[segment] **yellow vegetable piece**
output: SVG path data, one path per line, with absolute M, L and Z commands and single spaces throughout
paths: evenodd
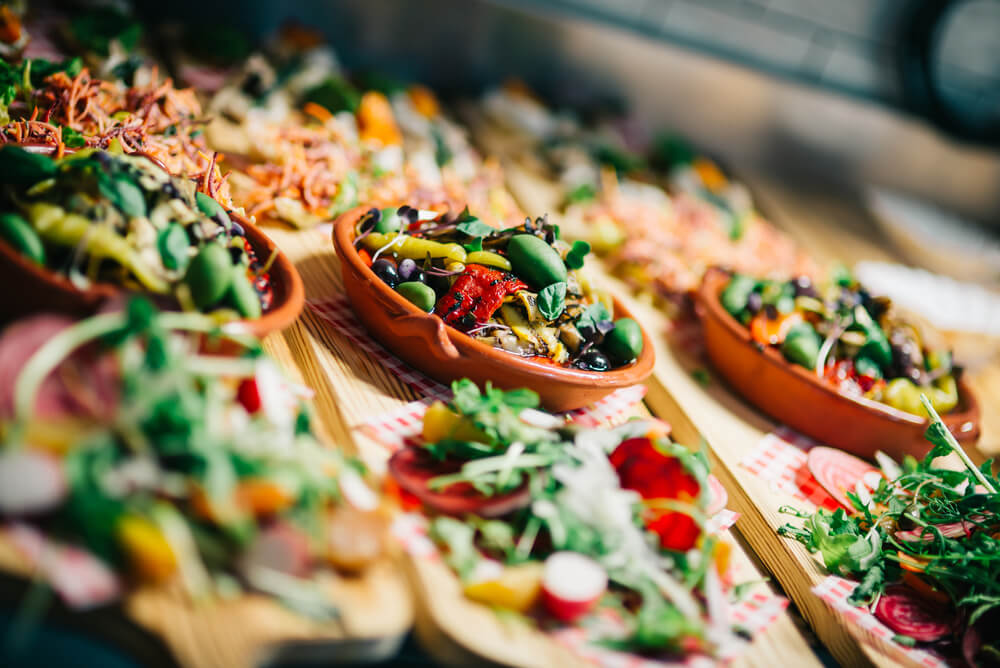
M 410 100 L 417 112 L 426 118 L 430 119 L 440 115 L 440 107 L 438 101 L 432 91 L 425 86 L 418 84 L 410 87 L 408 93 Z
M 922 388 L 905 378 L 898 378 L 889 382 L 883 392 L 883 401 L 893 407 L 926 418 L 927 414 L 920 400 L 920 393 L 926 394 L 936 412 L 943 414 L 951 411 L 957 406 L 959 398 L 957 384 L 953 375 L 947 375 L 934 382 L 932 386 Z
M 729 570 L 731 561 L 731 545 L 723 540 L 719 540 L 715 544 L 712 557 L 718 574 L 723 578 Z
M 538 599 L 541 592 L 543 570 L 543 565 L 538 562 L 513 566 L 507 566 L 497 578 L 475 582 L 465 585 L 464 592 L 469 599 L 488 605 L 512 610 L 523 613 L 529 610 Z
M 605 255 L 613 251 L 625 241 L 625 234 L 619 225 L 613 220 L 606 216 L 601 216 L 592 225 L 590 230 L 589 239 L 593 251 L 598 255 Z
M 488 442 L 488 437 L 468 420 L 450 410 L 442 401 L 435 401 L 426 411 L 423 424 L 422 435 L 424 440 L 429 443 L 435 443 L 446 438 L 451 438 L 459 440 L 479 442 Z
M 367 141 L 371 140 L 378 141 L 384 146 L 398 145 L 402 143 L 402 136 L 395 120 L 390 103 L 384 94 L 375 91 L 367 91 L 362 97 L 356 113 L 361 138 Z
M 468 254 L 461 245 L 454 243 L 444 244 L 403 234 L 403 240 L 397 242 L 388 250 L 400 257 L 422 260 L 429 256 L 433 258 L 445 258 L 454 262 L 465 263 Z M 362 242 L 367 249 L 375 251 L 388 245 L 399 237 L 399 233 L 390 233 L 386 234 L 371 232 Z
M 485 251 L 475 251 L 468 254 L 465 264 L 478 264 L 498 268 L 507 271 L 511 271 L 511 265 L 508 259 L 496 253 Z
M 119 520 L 116 528 L 117 540 L 126 554 L 135 572 L 143 579 L 154 582 L 163 582 L 177 572 L 178 564 L 175 553 L 159 528 L 149 520 L 137 515 L 126 515 Z

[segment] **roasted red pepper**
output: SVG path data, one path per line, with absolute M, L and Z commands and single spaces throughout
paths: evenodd
M 470 264 L 454 283 L 450 291 L 439 299 L 434 311 L 450 325 L 466 330 L 488 321 L 500 306 L 506 296 L 527 288 L 527 285 L 508 272 L 493 269 L 480 265 Z
M 655 447 L 651 440 L 645 437 L 629 439 L 621 443 L 610 456 L 610 461 L 617 471 L 622 487 L 636 491 L 645 500 L 675 500 L 685 503 L 695 503 L 700 494 L 701 488 L 697 478 L 686 470 L 681 460 L 663 453 Z M 651 508 L 644 515 L 647 528 L 657 534 L 664 549 L 676 551 L 686 551 L 694 547 L 701 532 L 701 528 L 692 516 L 682 512 Z

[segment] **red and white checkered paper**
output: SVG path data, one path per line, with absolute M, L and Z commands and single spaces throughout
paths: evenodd
M 811 590 L 833 609 L 866 632 L 869 637 L 890 653 L 899 661 L 928 668 L 945 668 L 948 664 L 940 658 L 922 649 L 902 646 L 892 640 L 895 633 L 881 622 L 865 607 L 857 607 L 850 604 L 847 599 L 858 583 L 840 577 L 830 575 Z
M 341 295 L 322 301 L 309 301 L 308 305 L 314 312 L 378 361 L 426 399 L 410 403 L 393 413 L 363 427 L 374 438 L 393 450 L 405 444 L 405 435 L 416 425 L 419 434 L 419 425 L 430 399 L 448 400 L 452 397 L 450 389 L 413 368 L 371 339 L 356 319 L 347 299 Z M 593 426 L 620 421 L 645 397 L 646 389 L 642 384 L 630 387 L 619 389 L 587 407 L 571 411 L 567 414 L 571 421 L 586 426 Z
M 771 433 L 764 436 L 755 448 L 739 464 L 763 480 L 770 482 L 773 487 L 798 501 L 833 511 L 841 506 L 815 479 L 807 466 L 807 452 L 818 443 L 782 425 Z
M 14 523 L 6 526 L 3 531 L 18 551 L 59 595 L 69 608 L 80 610 L 90 609 L 110 602 L 118 598 L 122 590 L 121 583 L 113 571 L 103 562 L 87 551 L 74 546 L 62 544 L 49 539 L 38 529 L 24 523 Z

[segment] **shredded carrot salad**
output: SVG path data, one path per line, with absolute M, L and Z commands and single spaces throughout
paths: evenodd
M 64 127 L 80 134 L 86 147 L 108 149 L 116 140 L 126 154 L 142 153 L 158 162 L 171 173 L 196 178 L 199 182 L 199 188 L 229 208 L 232 204 L 227 181 L 216 164 L 216 156 L 210 152 L 200 134 L 203 123 L 201 106 L 193 89 L 176 89 L 169 78 L 159 82 L 157 69 L 153 68 L 146 83 L 129 87 L 94 78 L 85 67 L 74 77 L 60 71 L 47 78 L 42 87 L 32 93 L 29 116 L 8 123 L 0 129 L 0 141 L 49 145 L 54 147 L 59 158 L 66 152 Z

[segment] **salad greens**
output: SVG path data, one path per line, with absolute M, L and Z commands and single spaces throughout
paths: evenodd
M 14 388 L 14 413 L 4 425 L 0 447 L 0 476 L 7 488 L 0 492 L 0 514 L 7 519 L 38 521 L 52 537 L 80 545 L 122 573 L 149 584 L 180 581 L 188 593 L 198 597 L 234 583 L 285 598 L 296 598 L 295 589 L 276 585 L 275 572 L 297 581 L 309 577 L 315 564 L 324 563 L 349 570 L 361 569 L 379 555 L 381 523 L 371 512 L 374 495 L 354 507 L 362 481 L 351 462 L 312 436 L 308 410 L 255 339 L 231 334 L 203 314 L 159 313 L 147 300 L 133 299 L 122 312 L 104 313 L 65 327 L 46 339 L 19 372 Z M 74 388 L 73 395 L 84 408 L 46 414 L 44 426 L 35 414 L 35 404 L 53 405 L 53 398 L 40 395 L 69 391 L 51 380 L 71 364 L 82 365 L 97 388 Z M 0 345 L 25 347 L 21 337 L 38 336 L 30 319 L 0 339 Z M 205 351 L 228 339 L 241 346 L 238 356 L 213 355 Z M 58 447 L 51 440 L 54 427 L 65 424 Z M 51 436 L 43 447 L 36 436 L 43 431 Z M 351 538 L 336 537 L 348 525 Z
M 923 396 L 923 405 L 932 419 L 925 436 L 934 446 L 921 462 L 909 457 L 900 466 L 882 456 L 884 478 L 872 494 L 847 494 L 854 507 L 851 512 L 819 510 L 810 514 L 797 514 L 805 520 L 801 526 L 786 523 L 778 533 L 800 541 L 811 550 L 819 553 L 828 571 L 860 581 L 848 600 L 856 606 L 871 606 L 879 616 L 878 600 L 901 583 L 918 596 L 931 600 L 938 609 L 955 610 L 942 613 L 942 618 L 957 617 L 956 635 L 981 626 L 982 651 L 997 655 L 996 635 L 988 633 L 1000 615 L 1000 478 L 994 473 L 992 460 L 977 468 L 940 419 L 931 402 Z M 935 460 L 939 457 L 956 454 L 964 466 L 960 471 L 939 466 Z

